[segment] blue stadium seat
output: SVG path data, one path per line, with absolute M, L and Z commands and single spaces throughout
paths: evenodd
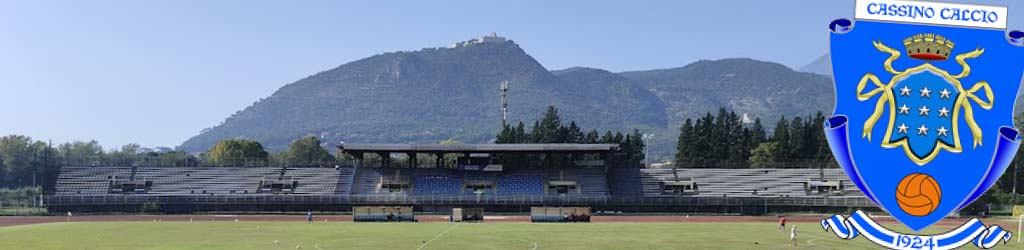
M 422 195 L 459 194 L 462 189 L 462 182 L 461 177 L 449 175 L 422 175 L 414 177 L 414 193 Z
M 506 175 L 499 177 L 497 185 L 499 195 L 539 195 L 544 194 L 544 185 L 547 179 L 543 176 L 535 175 Z

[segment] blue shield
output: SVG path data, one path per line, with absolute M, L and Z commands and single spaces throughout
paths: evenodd
M 854 23 L 845 20 L 837 26 L 834 22 L 830 39 L 831 58 L 836 92 L 836 104 L 833 116 L 826 125 L 826 134 L 836 159 L 854 183 L 871 200 L 898 220 L 915 231 L 920 230 L 963 208 L 989 189 L 1004 172 L 1019 144 L 1019 136 L 1012 123 L 1013 109 L 1024 69 L 1024 47 L 1019 46 L 1002 30 L 980 29 L 871 21 L 861 20 Z

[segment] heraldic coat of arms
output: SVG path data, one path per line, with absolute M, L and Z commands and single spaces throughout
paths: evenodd
M 836 94 L 835 112 L 825 125 L 825 131 L 835 158 L 854 184 L 875 204 L 898 221 L 915 231 L 921 230 L 964 208 L 988 190 L 1005 171 L 1019 146 L 1020 136 L 1012 123 L 1013 109 L 1024 69 L 1024 50 L 1021 31 L 1005 32 L 1006 7 L 926 2 L 880 0 L 876 1 L 857 1 L 856 20 L 839 19 L 830 23 L 830 51 Z M 997 226 L 985 226 L 976 218 L 955 229 L 939 235 L 903 234 L 881 227 L 863 212 L 858 211 L 848 217 L 837 215 L 822 221 L 822 226 L 842 238 L 852 239 L 860 235 L 882 246 L 897 249 L 949 249 L 972 243 L 979 247 L 990 248 L 1011 238 L 1010 233 Z

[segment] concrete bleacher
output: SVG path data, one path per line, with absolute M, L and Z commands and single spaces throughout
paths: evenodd
M 152 185 L 145 195 L 239 194 L 256 194 L 261 181 L 275 180 L 286 181 L 299 181 L 293 194 L 333 195 L 347 194 L 350 178 L 344 178 L 353 175 L 352 168 L 342 168 L 338 170 L 331 168 L 292 168 L 285 170 L 282 180 L 281 168 L 201 167 L 177 168 L 152 168 L 140 167 L 135 170 L 134 180 L 139 181 L 152 181 Z M 81 167 L 65 167 L 58 178 L 57 195 L 84 194 L 108 194 L 111 176 L 128 179 L 132 172 L 133 168 Z
M 233 168 L 211 167 L 201 167 L 199 168 L 140 168 L 137 178 L 154 181 L 153 187 L 149 190 L 149 194 L 255 194 L 258 188 L 259 181 L 263 180 L 276 179 L 280 174 L 280 169 L 274 168 Z
M 61 195 L 100 195 L 109 193 L 109 183 L 115 178 L 128 178 L 131 172 L 131 168 L 111 167 L 64 167 L 59 176 L 56 185 L 56 194 Z
M 289 168 L 284 175 L 284 180 L 296 180 L 300 181 L 294 193 L 299 194 L 330 193 L 329 194 L 348 194 L 348 183 L 354 171 L 352 168 L 339 168 L 339 170 L 324 168 Z
M 352 194 L 376 194 L 380 188 L 380 184 L 382 176 L 381 172 L 387 169 L 369 168 L 360 168 L 356 170 L 355 181 L 352 188 Z
M 446 169 L 346 168 L 291 168 L 285 169 L 275 168 L 203 167 L 161 168 L 144 167 L 64 167 L 58 177 L 55 195 L 112 195 L 111 182 L 133 179 L 139 183 L 153 182 L 144 192 L 134 192 L 130 195 L 193 195 L 268 194 L 260 191 L 260 182 L 297 183 L 293 189 L 283 193 L 301 195 L 373 195 L 382 194 L 436 196 L 457 195 L 514 196 L 540 195 L 669 197 L 683 195 L 705 197 L 864 197 L 840 169 L 756 169 L 653 169 L 611 168 L 606 175 L 604 168 L 544 169 L 514 169 L 498 172 L 462 171 Z M 697 189 L 691 193 L 666 193 L 663 187 L 669 182 L 692 181 Z M 842 183 L 842 190 L 821 191 L 809 188 L 824 183 Z M 567 192 L 560 194 L 548 186 L 553 183 L 575 185 Z M 381 187 L 382 183 L 405 185 L 400 191 Z M 488 184 L 480 191 L 466 187 L 471 182 Z
M 575 169 L 562 171 L 567 178 L 570 178 L 574 181 L 576 181 L 579 187 L 579 194 L 587 196 L 600 196 L 609 194 L 609 187 L 604 169 L 600 168 L 587 168 L 585 169 Z M 559 180 L 554 178 L 550 180 Z
M 864 196 L 849 181 L 844 172 L 839 169 L 825 169 L 821 172 L 817 169 L 675 169 L 638 169 L 644 196 L 649 197 L 667 196 L 662 191 L 662 182 L 683 179 L 695 181 L 698 191 L 695 195 L 706 197 L 820 197 L 826 195 L 833 197 L 850 196 Z M 804 185 L 810 180 L 819 180 L 823 178 L 827 180 L 841 181 L 847 184 L 842 192 L 825 194 L 809 192 Z
M 352 192 L 354 194 L 382 194 L 386 193 L 397 194 L 406 194 L 410 190 L 403 190 L 396 192 L 394 192 L 382 186 L 383 183 L 388 182 L 410 182 L 410 172 L 415 172 L 411 169 L 377 168 L 359 168 L 355 177 L 356 182 Z

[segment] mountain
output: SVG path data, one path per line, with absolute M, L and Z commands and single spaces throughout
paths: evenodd
M 583 111 L 588 113 L 579 114 L 576 116 L 588 116 L 592 119 L 598 119 L 600 127 L 617 128 L 624 130 L 632 129 L 629 122 L 616 120 L 620 115 L 627 114 L 633 120 L 642 121 L 646 125 L 656 128 L 664 127 L 668 124 L 664 102 L 658 98 L 655 94 L 632 80 L 622 76 L 605 70 L 580 67 L 576 67 L 552 72 L 563 81 L 565 94 L 576 99 L 598 100 L 599 101 L 573 104 Z
M 830 57 L 830 53 L 826 52 L 826 54 L 798 70 L 801 72 L 813 73 L 822 75 L 831 76 L 832 74 L 831 62 Z
M 206 130 L 184 142 L 179 148 L 191 152 L 204 152 L 217 141 L 228 138 L 245 138 L 259 141 L 272 150 L 285 149 L 294 139 L 313 134 L 330 144 L 341 142 L 386 143 L 435 143 L 449 138 L 468 143 L 488 143 L 500 129 L 500 82 L 509 81 L 509 118 L 511 122 L 523 121 L 529 126 L 550 105 L 558 107 L 564 121 L 575 120 L 582 128 L 625 132 L 635 129 L 655 134 L 649 150 L 654 159 L 667 159 L 674 155 L 679 126 L 685 118 L 697 117 L 724 107 L 751 118 L 758 117 L 769 127 L 781 116 L 806 115 L 816 111 L 831 111 L 834 96 L 830 79 L 820 75 L 795 71 L 779 64 L 748 59 L 728 59 L 696 62 L 677 68 L 615 73 L 600 69 L 578 67 L 552 71 L 547 70 L 513 41 L 492 35 L 463 42 L 444 48 L 431 48 L 415 51 L 384 53 L 344 64 L 286 85 L 267 97 L 225 119 L 221 124 Z
M 751 118 L 758 117 L 769 127 L 783 115 L 791 117 L 795 115 L 804 116 L 819 111 L 830 113 L 834 104 L 834 88 L 829 78 L 817 74 L 797 72 L 780 64 L 758 61 L 750 59 L 724 59 L 713 61 L 701 61 L 679 68 L 642 71 L 624 72 L 620 74 L 634 80 L 657 95 L 665 104 L 670 125 L 677 126 L 686 118 L 696 117 L 709 112 L 715 113 L 721 106 L 740 114 L 745 114 Z
M 348 63 L 286 85 L 274 93 L 226 119 L 223 123 L 185 141 L 179 148 L 191 152 L 205 151 L 217 141 L 227 138 L 244 138 L 258 140 L 271 149 L 285 149 L 292 140 L 311 134 L 320 136 L 327 142 L 433 143 L 449 138 L 469 143 L 489 142 L 500 129 L 500 110 L 499 87 L 502 80 L 510 83 L 509 100 L 511 121 L 531 122 L 539 117 L 549 105 L 559 107 L 564 120 L 576 120 L 581 127 L 608 130 L 646 129 L 666 126 L 664 106 L 652 93 L 623 78 L 609 72 L 592 70 L 567 70 L 554 73 L 547 70 L 512 41 L 494 35 L 459 43 L 447 48 L 432 48 L 409 52 L 386 53 Z

